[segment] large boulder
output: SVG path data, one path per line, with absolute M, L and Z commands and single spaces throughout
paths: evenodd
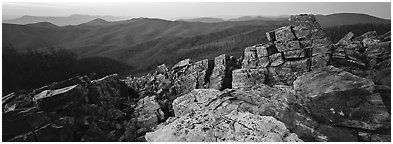
M 183 117 L 189 114 L 199 114 L 207 112 L 212 113 L 218 116 L 223 115 L 227 115 L 234 111 L 249 113 L 262 116 L 271 116 L 284 122 L 284 123 L 288 123 L 292 121 L 291 117 L 286 117 L 290 112 L 290 103 L 297 103 L 292 100 L 297 98 L 295 96 L 295 91 L 291 90 L 291 88 L 286 86 L 277 86 L 273 88 L 263 84 L 256 86 L 252 87 L 252 90 L 247 91 L 241 90 L 229 90 L 221 91 L 210 89 L 196 89 L 187 94 L 180 97 L 174 100 L 173 104 L 174 112 L 176 117 Z M 176 140 L 169 140 L 172 141 L 178 141 Z
M 245 113 L 234 111 L 225 115 L 216 115 L 211 113 L 189 114 L 181 117 L 169 124 L 154 132 L 148 133 L 145 135 L 147 141 L 152 142 L 217 142 L 221 141 L 252 142 L 272 142 L 289 141 L 293 142 L 302 141 L 294 134 L 290 133 L 283 123 L 270 116 L 260 116 L 248 113 Z
M 328 124 L 369 130 L 386 129 L 390 129 L 390 116 L 383 103 L 370 103 L 368 99 L 382 101 L 380 95 L 373 95 L 375 87 L 373 82 L 371 80 L 359 77 L 343 70 L 332 66 L 328 66 L 305 74 L 298 78 L 294 83 L 294 87 L 300 95 L 306 97 L 309 101 L 306 106 L 310 109 L 312 115 L 319 121 Z

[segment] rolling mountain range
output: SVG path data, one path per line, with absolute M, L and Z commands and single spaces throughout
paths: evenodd
M 24 25 L 3 23 L 3 48 L 10 45 L 19 50 L 44 50 L 54 47 L 62 48 L 77 53 L 79 58 L 97 57 L 98 56 L 112 59 L 136 68 L 130 73 L 137 74 L 143 74 L 152 70 L 158 65 L 164 63 L 170 66 L 182 59 L 189 58 L 196 60 L 211 58 L 224 53 L 238 57 L 242 55 L 244 47 L 266 42 L 265 32 L 269 31 L 280 26 L 287 25 L 288 19 L 279 18 L 277 19 L 264 19 L 261 17 L 254 17 L 258 19 L 253 21 L 252 17 L 243 17 L 248 21 L 239 20 L 216 22 L 212 23 L 208 22 L 197 22 L 171 21 L 159 19 L 141 18 L 111 22 L 104 18 L 99 18 L 77 25 L 59 26 L 46 22 L 42 22 Z M 370 20 L 366 20 L 365 15 L 355 15 L 363 18 L 356 18 L 352 15 L 344 14 L 342 16 L 337 14 L 332 16 L 317 16 L 318 20 L 323 26 L 346 25 L 347 21 L 341 20 L 348 16 L 352 18 L 351 24 L 355 23 L 372 22 L 390 23 L 390 20 L 376 19 L 370 16 Z M 207 18 L 211 21 L 220 20 Z
M 50 17 L 34 16 L 30 16 L 26 15 L 19 18 L 6 20 L 3 20 L 3 23 L 18 24 L 27 24 L 45 22 L 49 22 L 59 26 L 73 25 L 77 25 L 83 23 L 99 18 L 106 19 L 104 20 L 111 21 L 117 21 L 124 20 L 128 19 L 128 17 L 124 17 L 106 16 L 96 16 L 84 15 L 80 15 L 74 14 L 76 15 L 72 15 L 64 17 Z
M 354 13 L 336 13 L 338 14 L 324 15 L 316 15 L 317 22 L 318 21 L 321 25 L 323 27 L 327 27 L 345 25 L 350 25 L 362 23 L 379 23 L 390 24 L 390 20 L 376 17 L 364 14 Z
M 323 15 L 316 15 L 316 17 L 318 21 L 321 25 L 323 27 L 327 27 L 345 25 L 349 25 L 363 23 L 390 23 L 390 20 L 376 17 L 370 15 L 355 13 L 335 13 L 337 14 Z M 180 19 L 177 21 L 198 22 L 202 22 L 211 23 L 227 21 L 239 21 L 260 20 L 272 20 L 283 21 L 288 20 L 289 16 L 290 15 L 282 15 L 280 16 L 272 17 L 271 15 L 270 17 L 264 16 L 245 16 L 237 18 L 227 19 L 227 20 L 219 18 L 205 17 L 189 19 Z

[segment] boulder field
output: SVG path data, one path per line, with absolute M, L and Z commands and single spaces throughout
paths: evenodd
M 96 79 L 85 76 L 54 83 L 34 90 L 20 90 L 2 97 L 2 134 L 3 141 L 19 142 L 24 141 L 36 142 L 55 141 L 73 142 L 88 141 L 92 142 L 101 141 L 123 142 L 128 141 L 171 142 L 220 142 L 227 141 L 266 142 L 301 142 L 305 141 L 322 142 L 351 142 L 355 141 L 368 142 L 391 142 L 391 118 L 390 103 L 391 99 L 390 70 L 390 32 L 379 36 L 374 30 L 356 37 L 351 32 L 334 44 L 328 39 L 313 15 L 302 14 L 290 16 L 290 25 L 279 28 L 266 33 L 269 42 L 246 47 L 242 58 L 237 58 L 223 54 L 211 60 L 207 59 L 196 61 L 189 59 L 182 60 L 170 68 L 163 64 L 157 67 L 156 72 L 140 77 L 129 76 L 123 80 L 116 74 Z

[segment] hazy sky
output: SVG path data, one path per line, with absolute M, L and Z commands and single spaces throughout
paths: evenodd
M 6 18 L 10 16 L 15 17 L 26 15 L 43 16 L 67 16 L 73 14 L 104 15 L 143 17 L 148 17 L 165 18 L 169 19 L 185 17 L 218 17 L 233 16 L 256 15 L 274 16 L 290 14 L 308 13 L 319 14 L 327 14 L 347 12 L 350 13 L 363 13 L 383 18 L 391 19 L 391 2 L 376 2 L 372 3 L 358 2 L 332 2 L 328 3 L 324 2 L 317 2 L 313 3 L 307 2 L 282 2 L 278 3 L 268 2 L 258 2 L 254 3 L 248 2 L 227 3 L 221 2 L 212 3 L 208 2 L 190 3 L 177 3 L 173 2 L 169 3 L 135 3 L 137 2 L 129 3 L 98 3 L 100 2 L 92 3 L 77 3 L 74 2 L 70 3 L 3 3 L 2 6 L 3 18 Z

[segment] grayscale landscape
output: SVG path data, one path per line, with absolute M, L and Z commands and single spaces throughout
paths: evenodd
M 292 3 L 288 2 L 274 3 L 223 3 L 93 3 L 20 3 L 3 2 L 2 31 L 2 142 L 9 142 L 391 142 L 391 2 L 365 3 L 355 2 L 333 3 Z

